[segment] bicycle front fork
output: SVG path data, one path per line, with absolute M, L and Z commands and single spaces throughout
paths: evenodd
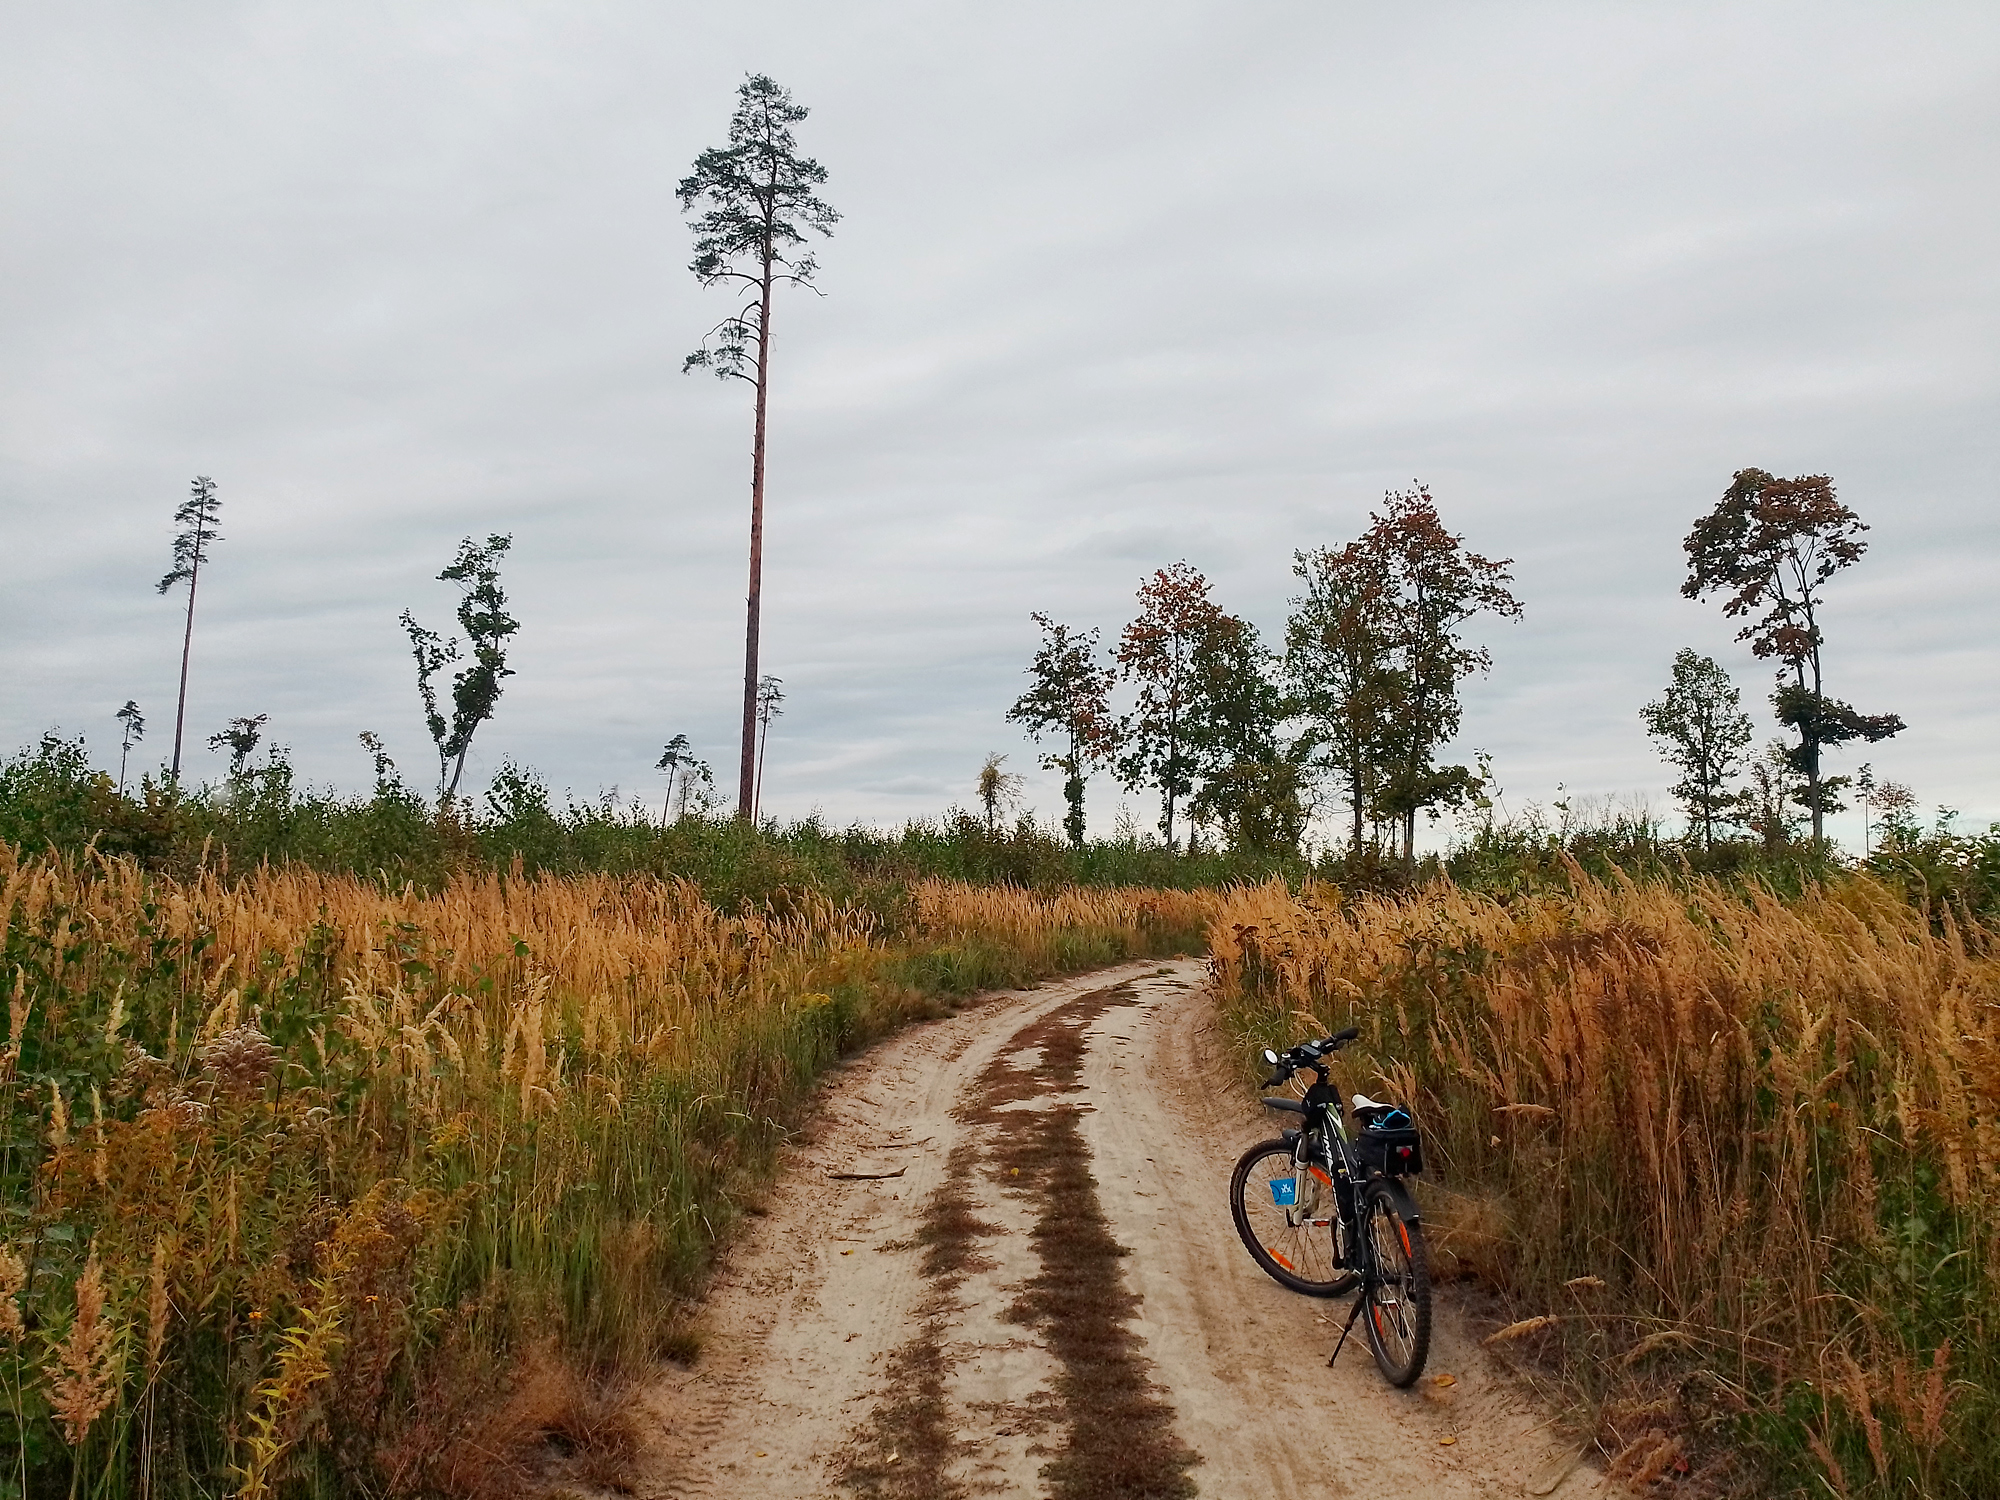
M 1303 1148 L 1295 1157 L 1295 1206 L 1287 1210 L 1288 1223 L 1294 1228 L 1310 1226 L 1328 1229 L 1336 1264 L 1351 1269 L 1357 1256 L 1353 1188 L 1328 1160 L 1316 1160 Z

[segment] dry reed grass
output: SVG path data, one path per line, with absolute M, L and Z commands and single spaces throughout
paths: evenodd
M 535 1469 L 520 1451 L 546 1431 L 595 1432 L 587 1393 L 674 1345 L 676 1314 L 826 1063 L 958 990 L 1198 943 L 1212 900 L 1150 891 L 1036 895 L 931 882 L 914 889 L 911 929 L 885 936 L 870 915 L 795 892 L 784 914 L 721 914 L 685 882 L 469 875 L 430 896 L 292 867 L 168 880 L 104 857 L 22 859 L 0 844 L 0 981 L 11 995 L 0 1067 L 0 1305 L 0 1431 L 21 1489 L 153 1494 L 470 1491 Z
M 1344 901 L 1332 890 L 1243 889 L 1226 898 L 1210 942 L 1228 1013 L 1246 1047 L 1315 1027 L 1362 1022 L 1381 1087 L 1411 1100 L 1435 1143 L 1446 1190 L 1429 1194 L 1444 1245 L 1504 1292 L 1516 1321 L 1497 1336 L 1560 1367 L 1598 1412 L 1600 1440 L 1618 1472 L 1649 1482 L 1715 1461 L 1709 1479 L 1766 1493 L 1969 1495 L 2000 1493 L 1995 1229 L 2000 1226 L 2000 970 L 1990 933 L 1926 915 L 1863 877 L 1787 901 L 1718 884 L 1601 884 L 1575 869 L 1564 893 L 1499 901 L 1440 884 L 1409 898 Z

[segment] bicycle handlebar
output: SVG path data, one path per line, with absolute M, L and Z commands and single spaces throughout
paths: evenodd
M 1275 1057 L 1274 1073 L 1263 1082 L 1266 1088 L 1281 1086 L 1299 1067 L 1310 1067 L 1323 1078 L 1325 1074 L 1323 1059 L 1358 1038 L 1360 1031 L 1359 1026 L 1351 1026 L 1318 1040 L 1299 1044 L 1285 1053 Z

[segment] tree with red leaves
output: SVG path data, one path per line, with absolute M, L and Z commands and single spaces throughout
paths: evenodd
M 1263 773 L 1250 774 L 1249 767 L 1268 767 L 1276 761 L 1274 738 L 1280 711 L 1277 692 L 1266 672 L 1269 656 L 1249 623 L 1220 609 L 1208 596 L 1209 583 L 1199 571 L 1183 561 L 1157 571 L 1139 589 L 1141 612 L 1123 631 L 1116 654 L 1121 673 L 1138 688 L 1135 710 L 1119 725 L 1122 753 L 1114 764 L 1127 788 L 1156 787 L 1162 800 L 1161 832 L 1169 848 L 1175 848 L 1176 811 L 1202 781 L 1235 767 L 1229 782 L 1249 794 Z M 1238 798 L 1222 788 L 1199 809 L 1226 823 L 1235 820 Z
M 1082 848 L 1085 834 L 1084 792 L 1091 769 L 1116 751 L 1118 728 L 1106 698 L 1116 679 L 1113 669 L 1100 663 L 1098 630 L 1077 631 L 1039 612 L 1030 616 L 1043 631 L 1043 640 L 1028 669 L 1034 684 L 1006 713 L 1009 720 L 1023 725 L 1037 740 L 1046 734 L 1057 735 L 1067 751 L 1042 755 L 1043 768 L 1064 772 L 1067 811 L 1063 825 L 1074 846 Z
M 1799 744 L 1787 748 L 1787 759 L 1806 783 L 1797 799 L 1810 814 L 1814 843 L 1824 842 L 1824 814 L 1843 810 L 1836 796 L 1849 778 L 1822 775 L 1823 749 L 1858 739 L 1876 743 L 1907 727 L 1897 714 L 1866 715 L 1823 693 L 1820 612 L 1823 585 L 1864 555 L 1866 524 L 1836 497 L 1831 479 L 1823 474 L 1780 479 L 1758 468 L 1739 470 L 1714 511 L 1698 520 L 1683 544 L 1691 567 L 1681 592 L 1692 600 L 1723 591 L 1725 616 L 1748 619 L 1736 637 L 1749 643 L 1755 656 L 1783 662 L 1772 701 L 1780 722 L 1799 734 Z
M 1120 779 L 1129 788 L 1156 786 L 1162 801 L 1161 831 L 1169 849 L 1173 848 L 1176 804 L 1192 791 L 1195 759 L 1188 732 L 1197 692 L 1195 657 L 1199 643 L 1224 615 L 1208 597 L 1208 580 L 1184 561 L 1156 571 L 1139 589 L 1140 615 L 1124 629 L 1116 653 L 1119 668 L 1138 688 L 1138 706 L 1122 727 L 1125 750 L 1116 763 Z
M 1523 607 L 1509 590 L 1511 559 L 1491 560 L 1465 549 L 1464 538 L 1445 528 L 1428 488 L 1419 482 L 1414 490 L 1390 492 L 1358 544 L 1372 554 L 1390 590 L 1391 639 L 1397 664 L 1396 696 L 1390 715 L 1390 743 L 1384 747 L 1383 777 L 1374 802 L 1378 813 L 1400 824 L 1403 857 L 1413 859 L 1416 812 L 1459 803 L 1479 792 L 1478 779 L 1464 766 L 1436 766 L 1436 752 L 1457 733 L 1463 715 L 1457 686 L 1465 677 L 1491 670 L 1491 652 L 1461 640 L 1460 628 L 1480 612 L 1518 619 Z
M 1292 600 L 1283 663 L 1295 711 L 1307 722 L 1300 744 L 1317 770 L 1333 773 L 1351 816 L 1351 852 L 1362 853 L 1365 823 L 1374 805 L 1392 743 L 1403 680 L 1396 649 L 1396 592 L 1384 556 L 1361 540 L 1340 548 L 1295 552 L 1294 573 L 1305 582 L 1305 593 Z

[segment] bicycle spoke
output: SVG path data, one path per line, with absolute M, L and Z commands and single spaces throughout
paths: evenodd
M 1335 1262 L 1332 1178 L 1321 1168 L 1297 1160 L 1289 1144 L 1271 1142 L 1245 1154 L 1232 1181 L 1232 1207 L 1241 1238 L 1263 1269 L 1291 1290 L 1311 1295 L 1333 1295 L 1351 1285 L 1353 1277 Z
M 1392 1383 L 1405 1387 L 1416 1379 L 1427 1357 L 1429 1338 L 1428 1287 L 1422 1256 L 1420 1235 L 1404 1219 L 1385 1189 L 1371 1190 L 1365 1213 L 1364 1232 L 1373 1265 L 1365 1294 L 1368 1304 L 1368 1325 L 1379 1368 Z

